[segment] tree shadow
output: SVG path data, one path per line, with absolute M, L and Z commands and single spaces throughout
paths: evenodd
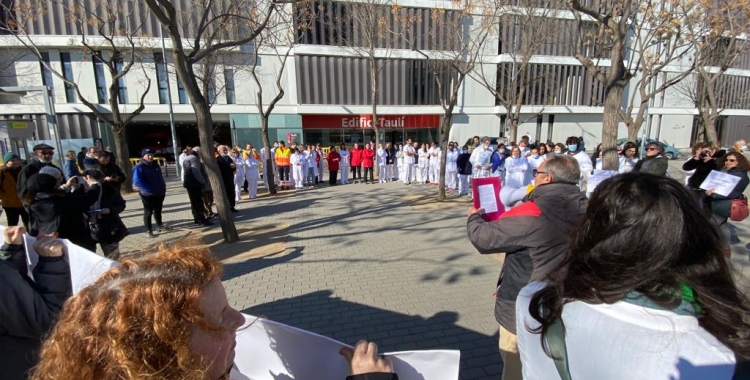
M 444 349 L 457 349 L 461 351 L 460 379 L 471 379 L 498 378 L 502 370 L 502 362 L 499 355 L 497 334 L 490 336 L 458 326 L 460 315 L 452 311 L 445 311 L 426 318 L 419 315 L 409 315 L 345 300 L 335 296 L 331 290 L 323 290 L 253 306 L 242 311 L 249 314 L 260 316 L 329 337 L 353 346 L 360 339 L 372 340 L 378 344 L 380 352 L 389 352 L 411 350 Z M 288 371 L 296 378 L 304 378 L 304 374 L 299 373 L 293 362 L 287 361 L 289 365 Z

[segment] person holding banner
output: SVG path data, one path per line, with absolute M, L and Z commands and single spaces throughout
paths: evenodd
M 581 176 L 578 163 L 571 155 L 556 155 L 542 163 L 536 172 L 535 181 L 536 187 L 525 199 L 524 203 L 501 215 L 499 220 L 488 222 L 481 217 L 482 209 L 470 208 L 468 212 L 467 229 L 469 240 L 481 254 L 507 253 L 498 279 L 494 314 L 499 326 L 499 349 L 504 364 L 502 380 L 522 380 L 520 357 L 517 344 L 515 303 L 519 292 L 529 281 L 542 280 L 569 255 L 568 240 L 571 231 L 584 215 L 587 200 L 577 187 Z M 520 155 L 518 148 L 514 146 L 513 153 Z
M 32 374 L 31 380 L 91 380 L 110 379 L 129 380 L 154 379 L 209 380 L 240 378 L 231 375 L 235 370 L 235 351 L 237 331 L 245 324 L 245 317 L 230 305 L 221 282 L 223 267 L 206 247 L 182 244 L 162 247 L 156 252 L 138 259 L 123 261 L 120 266 L 109 270 L 92 284 L 84 288 L 67 302 L 54 329 L 43 344 L 38 365 Z M 346 348 L 340 350 L 341 359 L 350 362 L 351 380 L 398 380 L 390 360 L 378 355 L 377 345 L 371 342 L 360 341 L 353 350 Z
M 728 219 L 731 213 L 732 204 L 732 200 L 742 197 L 750 182 L 747 172 L 750 171 L 750 164 L 743 154 L 738 152 L 729 152 L 724 158 L 724 167 L 721 172 L 741 178 L 740 180 L 731 192 L 726 196 L 715 193 L 714 189 L 707 189 L 705 193 L 710 207 L 712 220 L 719 228 L 723 237 L 724 253 L 728 258 L 731 253 L 731 249 L 730 244 L 731 236 L 728 224 Z
M 27 379 L 31 368 L 37 363 L 38 351 L 44 337 L 52 326 L 61 308 L 72 292 L 71 274 L 68 262 L 63 259 L 64 244 L 60 241 L 48 236 L 39 235 L 33 247 L 40 259 L 32 271 L 34 279 L 28 278 L 23 235 L 27 230 L 21 226 L 4 228 L 4 244 L 0 249 L 0 327 L 0 364 L 3 379 L 14 380 Z

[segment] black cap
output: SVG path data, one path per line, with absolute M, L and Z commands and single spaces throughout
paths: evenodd
M 55 148 L 47 144 L 43 143 L 42 144 L 38 144 L 34 146 L 32 150 L 35 151 L 39 150 L 52 149 L 54 150 Z

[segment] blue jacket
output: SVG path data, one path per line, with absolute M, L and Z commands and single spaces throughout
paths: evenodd
M 491 172 L 495 172 L 498 168 L 503 168 L 506 157 L 503 154 L 502 158 L 499 153 L 496 151 L 492 153 L 491 159 L 492 167 Z
M 75 159 L 66 159 L 65 164 L 64 162 L 63 173 L 66 180 L 67 180 L 73 177 L 81 176 L 81 174 L 77 165 L 77 163 Z
M 161 172 L 160 166 L 155 162 L 149 163 L 142 159 L 133 169 L 133 181 L 135 186 L 139 188 L 139 193 L 146 196 L 155 195 L 166 195 L 166 185 Z

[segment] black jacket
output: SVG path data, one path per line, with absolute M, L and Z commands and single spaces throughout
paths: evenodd
M 633 172 L 647 173 L 659 176 L 666 176 L 667 171 L 668 167 L 668 160 L 662 156 L 658 155 L 653 157 L 646 157 L 638 161 L 633 169 Z
M 107 234 L 98 239 L 98 243 L 109 244 L 118 242 L 125 238 L 129 233 L 127 228 L 122 221 L 119 215 L 126 209 L 126 202 L 121 195 L 118 189 L 113 188 L 112 186 L 105 183 L 103 187 L 102 184 L 93 184 L 88 188 L 87 196 L 91 199 L 99 200 L 99 192 L 102 192 L 101 201 L 98 208 L 102 209 L 107 208 L 110 212 L 107 214 L 94 214 L 90 215 L 89 221 L 97 224 Z
M 524 199 L 524 203 L 503 214 L 499 220 L 487 223 L 478 213 L 469 217 L 467 225 L 469 239 L 481 254 L 506 252 L 506 256 L 497 285 L 495 316 L 497 321 L 506 329 L 515 333 L 515 301 L 521 289 L 530 282 L 542 280 L 564 260 L 568 254 L 568 239 L 573 228 L 584 215 L 587 200 L 575 184 L 552 183 L 539 186 Z
M 98 193 L 85 192 L 82 185 L 77 185 L 72 192 L 52 194 L 42 199 L 38 199 L 29 206 L 30 222 L 30 236 L 37 236 L 40 231 L 48 232 L 57 231 L 60 239 L 68 239 L 73 243 L 92 251 L 96 251 L 96 243 L 91 239 L 88 223 L 88 212 L 93 204 L 97 201 Z
M 458 174 L 463 175 L 472 175 L 472 166 L 470 160 L 471 154 L 467 153 L 461 153 L 457 159 L 457 168 Z
M 703 183 L 712 170 L 718 170 L 718 166 L 717 159 L 721 159 L 724 155 L 725 151 L 721 150 L 714 155 L 712 160 L 706 162 L 700 159 L 695 159 L 694 157 L 684 163 L 682 169 L 686 171 L 696 170 L 688 181 L 688 187 L 692 189 L 699 189 L 701 184 Z
M 17 181 L 17 188 L 19 197 L 23 200 L 26 193 L 27 187 L 28 178 L 35 174 L 39 173 L 42 168 L 46 166 L 52 166 L 59 169 L 55 164 L 49 163 L 46 164 L 41 162 L 36 158 L 32 158 L 27 165 L 22 168 L 19 174 Z
M 386 162 L 387 166 L 388 165 L 394 164 L 394 162 L 396 158 L 396 153 L 397 153 L 395 148 L 392 147 L 386 150 L 387 153 Z
M 235 162 L 230 156 L 226 155 L 220 155 L 217 159 L 218 164 L 222 178 L 225 184 L 231 183 L 233 188 L 234 177 L 234 173 L 236 169 L 232 169 L 231 165 Z
M 106 185 L 113 188 L 119 193 L 121 190 L 121 185 L 126 181 L 126 176 L 119 166 L 112 162 L 107 165 L 100 165 L 100 169 L 105 175 L 105 177 L 118 177 L 117 181 L 109 181 L 105 182 Z
M 710 207 L 713 214 L 726 218 L 730 217 L 731 209 L 731 200 L 736 199 L 741 197 L 750 183 L 747 172 L 746 172 L 739 168 L 735 167 L 724 172 L 734 176 L 740 177 L 740 180 L 733 190 L 726 197 L 715 193 L 706 199 L 710 203 Z
M 27 379 L 27 371 L 37 363 L 38 351 L 43 337 L 51 327 L 65 301 L 69 298 L 72 292 L 70 269 L 64 258 L 53 258 L 41 257 L 33 272 L 35 282 L 26 276 L 25 253 L 22 245 L 4 245 L 0 250 L 0 287 L 0 358 L 0 366 L 3 379 L 12 380 Z M 13 265 L 20 262 L 21 266 Z

